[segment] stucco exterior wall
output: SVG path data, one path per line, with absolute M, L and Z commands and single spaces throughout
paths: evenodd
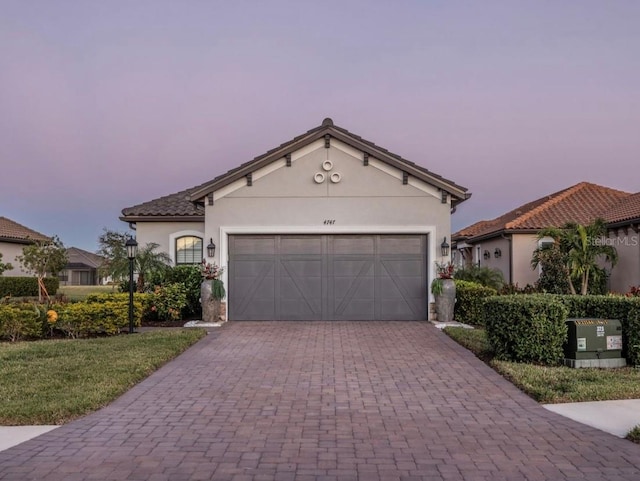
M 509 261 L 510 253 L 509 240 L 501 237 L 485 240 L 478 246 L 480 246 L 479 259 L 476 258 L 478 254 L 478 249 L 474 248 L 474 263 L 483 267 L 487 267 L 492 269 L 496 269 L 502 272 L 505 283 L 510 283 Z M 489 252 L 489 258 L 485 260 L 484 255 L 485 250 Z M 496 258 L 496 249 L 500 249 L 500 254 Z
M 531 264 L 531 260 L 534 252 L 538 245 L 538 237 L 534 234 L 515 234 L 512 236 L 513 268 L 513 283 L 520 287 L 524 287 L 528 284 L 532 285 L 539 279 L 539 273 L 537 269 L 532 269 Z
M 609 288 L 612 292 L 625 293 L 629 291 L 630 286 L 640 286 L 640 234 L 636 233 L 631 230 L 625 232 L 621 230 L 609 233 L 610 245 L 616 248 L 619 257 L 616 266 L 611 270 L 610 283 Z
M 190 235 L 198 236 L 203 238 L 203 245 L 205 251 L 209 237 L 205 237 L 204 232 L 204 222 L 137 222 L 136 229 L 136 239 L 140 247 L 148 243 L 153 242 L 160 244 L 156 252 L 165 252 L 170 255 L 175 265 L 175 237 Z
M 428 235 L 431 280 L 434 272 L 433 261 L 449 260 L 439 258 L 439 246 L 445 235 L 450 243 L 450 202 L 442 203 L 440 192 L 434 187 L 411 177 L 404 186 L 402 172 L 370 157 L 368 166 L 363 165 L 363 154 L 333 139 L 330 148 L 326 149 L 323 141 L 316 142 L 293 154 L 291 167 L 286 167 L 284 158 L 252 175 L 252 187 L 243 179 L 214 193 L 214 204 L 205 207 L 206 239 L 212 238 L 219 247 L 215 261 L 223 267 L 227 265 L 227 235 L 242 233 L 314 233 L 325 234 L 356 233 L 423 233 Z M 324 180 L 318 183 L 314 179 L 315 174 L 324 174 Z M 331 182 L 331 175 L 339 173 Z
M 0 251 L 3 255 L 2 262 L 12 264 L 13 268 L 12 270 L 5 271 L 3 275 L 11 277 L 23 277 L 32 276 L 22 269 L 20 262 L 15 258 L 24 254 L 22 250 L 25 244 L 19 244 L 4 242 L 0 242 Z

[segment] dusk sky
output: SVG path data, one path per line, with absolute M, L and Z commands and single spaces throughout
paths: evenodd
M 332 118 L 335 123 L 469 189 L 474 194 L 453 216 L 454 231 L 476 221 L 495 217 L 521 204 L 584 180 L 631 192 L 640 192 L 640 1 L 565 0 L 497 1 L 182 1 L 0 0 L 0 214 L 47 235 L 59 234 L 65 245 L 95 251 L 103 227 L 124 231 L 128 226 L 118 219 L 121 209 L 198 185 Z

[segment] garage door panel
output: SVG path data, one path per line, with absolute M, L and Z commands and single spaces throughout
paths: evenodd
M 280 319 L 313 320 L 319 319 L 334 320 L 424 320 L 427 315 L 426 236 L 343 235 L 287 236 L 265 236 L 264 242 L 257 236 L 250 236 L 248 241 L 239 242 L 243 236 L 230 236 L 229 280 L 230 284 L 229 301 L 230 320 Z M 255 245 L 260 252 L 253 253 L 249 250 Z M 272 247 L 274 254 L 264 254 Z

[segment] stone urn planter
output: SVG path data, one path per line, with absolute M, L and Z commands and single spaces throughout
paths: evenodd
M 435 301 L 435 308 L 438 322 L 451 322 L 454 318 L 454 310 L 456 298 L 456 289 L 454 279 L 438 279 L 433 282 L 440 284 L 440 287 L 433 289 Z
M 226 306 L 222 299 L 214 298 L 213 293 L 212 280 L 206 279 L 201 284 L 201 297 L 200 297 L 202 309 L 202 318 L 203 322 L 212 323 L 224 321 L 226 316 L 225 308 Z

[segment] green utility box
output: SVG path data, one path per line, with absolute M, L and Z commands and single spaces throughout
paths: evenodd
M 622 356 L 622 326 L 620 320 L 585 318 L 573 318 L 566 320 L 568 331 L 568 339 L 564 347 L 565 357 L 565 365 L 572 367 L 597 367 L 601 368 L 610 367 L 622 367 L 626 365 L 626 361 Z

